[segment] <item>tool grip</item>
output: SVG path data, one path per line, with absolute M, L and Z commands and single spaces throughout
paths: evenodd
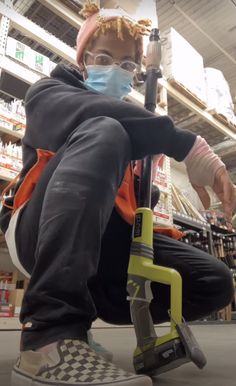
M 137 347 L 143 347 L 147 345 L 155 344 L 157 337 L 154 327 L 152 317 L 149 308 L 150 303 L 153 297 L 150 285 L 151 285 L 150 280 L 144 279 L 146 278 L 128 274 L 128 283 L 127 288 L 129 295 L 128 300 L 130 300 L 130 306 L 131 318 L 134 325 L 135 332 L 137 340 Z

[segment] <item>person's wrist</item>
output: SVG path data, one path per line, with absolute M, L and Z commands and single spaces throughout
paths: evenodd
M 213 186 L 218 175 L 218 173 L 222 172 L 227 169 L 226 168 L 223 162 L 218 157 L 210 161 L 209 163 L 207 159 L 205 160 L 201 160 L 198 164 L 197 160 L 190 165 L 186 165 L 187 170 L 189 178 L 189 182 L 190 181 L 192 185 L 201 186 L 208 186 L 213 187 Z
M 184 160 L 188 174 L 190 182 L 195 185 L 200 186 L 208 186 L 212 187 L 214 183 L 216 174 L 219 169 L 223 167 L 225 168 L 224 164 L 217 155 L 213 152 L 203 137 L 198 136 L 193 147 L 190 152 Z

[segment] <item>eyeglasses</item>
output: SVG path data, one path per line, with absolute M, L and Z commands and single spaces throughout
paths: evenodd
M 94 63 L 95 65 L 99 65 L 108 66 L 113 64 L 117 64 L 118 65 L 123 69 L 129 72 L 135 72 L 135 70 L 138 70 L 139 66 L 138 64 L 132 61 L 123 61 L 121 62 L 114 59 L 113 58 L 113 57 L 107 54 L 94 54 L 88 51 L 86 51 L 84 59 L 86 64 L 87 64 L 87 62 L 88 56 L 93 57 Z

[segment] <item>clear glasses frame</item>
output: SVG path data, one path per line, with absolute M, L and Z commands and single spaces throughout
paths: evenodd
M 100 53 L 96 54 L 94 54 L 88 51 L 86 51 L 84 57 L 85 64 L 87 65 L 87 58 L 88 56 L 93 57 L 94 63 L 96 65 L 100 65 L 107 66 L 115 64 L 120 66 L 123 69 L 129 72 L 135 73 L 136 72 L 140 69 L 140 65 L 132 61 L 126 60 L 122 61 L 118 61 L 111 56 L 107 54 Z

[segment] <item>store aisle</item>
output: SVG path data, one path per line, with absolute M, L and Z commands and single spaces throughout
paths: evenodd
M 154 386 L 220 386 L 224 385 L 229 386 L 235 386 L 236 373 L 235 369 L 236 347 L 236 324 L 220 325 L 194 326 L 192 328 L 208 359 L 208 366 L 202 371 L 198 370 L 194 365 L 189 364 L 158 377 L 153 383 Z M 132 361 L 131 356 L 135 343 L 135 336 L 132 328 L 94 328 L 93 333 L 95 339 L 114 352 L 114 362 L 125 369 L 132 370 Z M 17 355 L 20 333 L 13 331 L 0 331 L 0 386 L 10 386 L 10 371 Z M 156 329 L 162 334 L 164 333 L 164 327 Z

